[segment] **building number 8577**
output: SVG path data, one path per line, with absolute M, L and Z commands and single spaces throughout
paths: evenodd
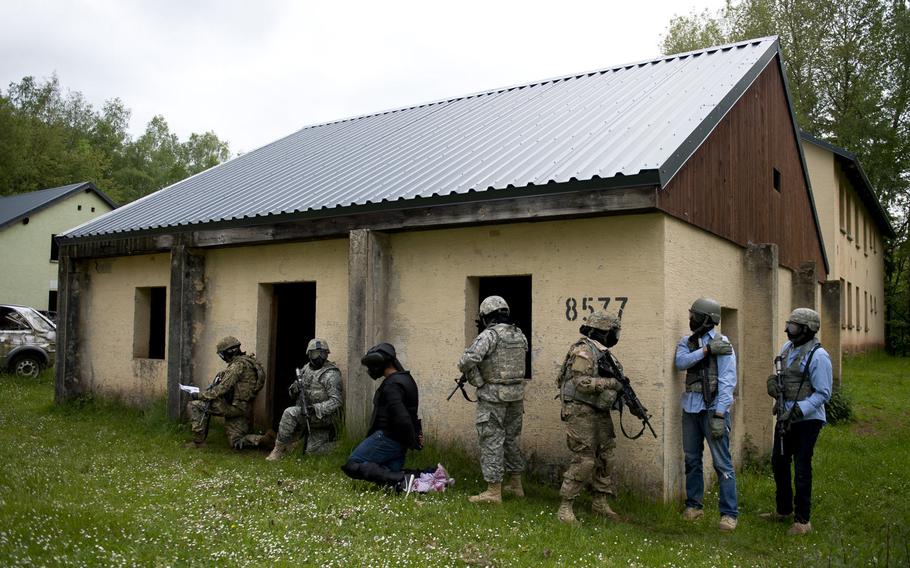
M 586 315 L 592 313 L 598 309 L 609 310 L 611 300 L 619 303 L 619 307 L 617 313 L 617 317 L 622 318 L 623 312 L 628 301 L 628 297 L 581 297 L 580 301 L 573 297 L 568 297 L 565 302 L 565 316 L 568 321 L 577 321 L 580 311 L 582 314 L 582 321 L 586 321 Z

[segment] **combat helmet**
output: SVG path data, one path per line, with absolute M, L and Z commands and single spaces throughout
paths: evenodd
M 694 301 L 689 311 L 701 315 L 707 315 L 715 325 L 720 323 L 721 319 L 721 306 L 716 300 L 709 298 L 700 298 Z
M 809 308 L 795 308 L 788 317 L 788 323 L 792 322 L 806 326 L 811 332 L 818 332 L 820 325 L 820 317 L 817 312 Z
M 503 310 L 509 311 L 509 307 L 503 297 L 494 295 L 495 296 L 490 296 L 484 299 L 480 305 L 479 312 L 481 316 L 486 316 L 498 310 Z
M 226 336 L 217 343 L 216 349 L 216 353 L 222 353 L 232 348 L 239 347 L 241 344 L 239 340 L 235 337 L 231 336 Z
M 598 310 L 587 317 L 585 324 L 589 327 L 607 332 L 613 329 L 617 330 L 621 329 L 621 320 L 615 315 L 602 310 Z
M 322 350 L 326 352 L 326 353 L 330 353 L 329 345 L 324 339 L 318 338 L 314 338 L 309 341 L 306 350 L 307 354 L 308 353 L 315 350 Z

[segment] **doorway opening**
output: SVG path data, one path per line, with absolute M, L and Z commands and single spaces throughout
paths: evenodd
M 316 282 L 273 284 L 272 311 L 271 350 L 267 407 L 270 414 L 269 421 L 273 429 L 277 430 L 283 411 L 293 403 L 287 391 L 289 386 L 296 378 L 296 369 L 307 363 L 306 345 L 315 336 L 316 296 Z
M 512 320 L 522 331 L 528 340 L 530 350 L 526 353 L 525 372 L 526 379 L 531 377 L 532 305 L 532 275 L 521 275 L 519 276 L 500 276 L 478 277 L 469 278 L 469 298 L 468 313 L 478 314 L 480 302 L 485 298 L 492 295 L 497 295 L 503 297 L 509 306 Z M 473 326 L 468 326 L 469 341 L 473 339 L 479 331 Z M 476 296 L 470 293 L 476 290 Z

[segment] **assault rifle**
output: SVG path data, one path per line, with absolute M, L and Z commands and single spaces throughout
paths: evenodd
M 658 438 L 649 420 L 650 415 L 637 396 L 629 380 L 624 374 L 609 352 L 598 358 L 598 371 L 603 376 L 612 375 L 622 386 L 615 401 L 613 406 L 619 413 L 620 430 L 627 438 L 633 440 L 641 437 L 646 427 L 650 430 L 653 436 Z M 622 411 L 624 406 L 628 407 L 630 412 L 641 420 L 643 424 L 639 433 L 631 437 L 624 429 L 622 421 Z
M 210 400 L 205 402 L 203 408 L 203 421 L 202 426 L 203 438 L 207 438 L 211 414 L 210 413 L 211 407 L 214 401 Z M 223 380 L 223 372 L 218 372 L 212 382 L 205 390 L 209 391 L 216 387 Z
M 306 400 L 305 389 L 302 381 L 299 378 L 294 381 L 300 384 L 300 389 L 297 396 L 296 405 L 301 408 L 304 420 L 305 428 L 301 439 L 302 453 L 305 454 L 306 452 L 310 435 L 310 416 L 309 407 Z M 301 369 L 296 369 L 297 376 L 300 377 Z
M 465 389 L 465 384 L 469 381 L 464 373 L 459 378 L 455 380 L 456 385 L 447 397 L 447 401 L 451 399 L 456 392 L 456 391 L 461 390 L 462 396 L 469 402 L 475 402 L 468 395 Z
M 781 356 L 777 356 L 774 360 L 777 388 L 778 392 L 775 404 L 774 412 L 777 416 L 777 420 L 775 426 L 775 433 L 780 439 L 780 447 L 781 455 L 784 456 L 784 446 L 783 448 L 784 437 L 789 427 L 789 421 L 780 419 L 784 412 L 784 408 L 786 400 L 785 395 L 785 391 L 783 375 L 783 361 Z

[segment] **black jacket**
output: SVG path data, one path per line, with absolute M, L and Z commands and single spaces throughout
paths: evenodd
M 400 371 L 389 376 L 384 379 L 375 393 L 373 400 L 373 411 L 368 435 L 382 429 L 385 435 L 401 444 L 405 449 L 416 449 L 418 445 L 418 435 L 421 430 L 419 421 L 417 417 L 418 409 L 418 388 L 412 376 L 406 371 Z

